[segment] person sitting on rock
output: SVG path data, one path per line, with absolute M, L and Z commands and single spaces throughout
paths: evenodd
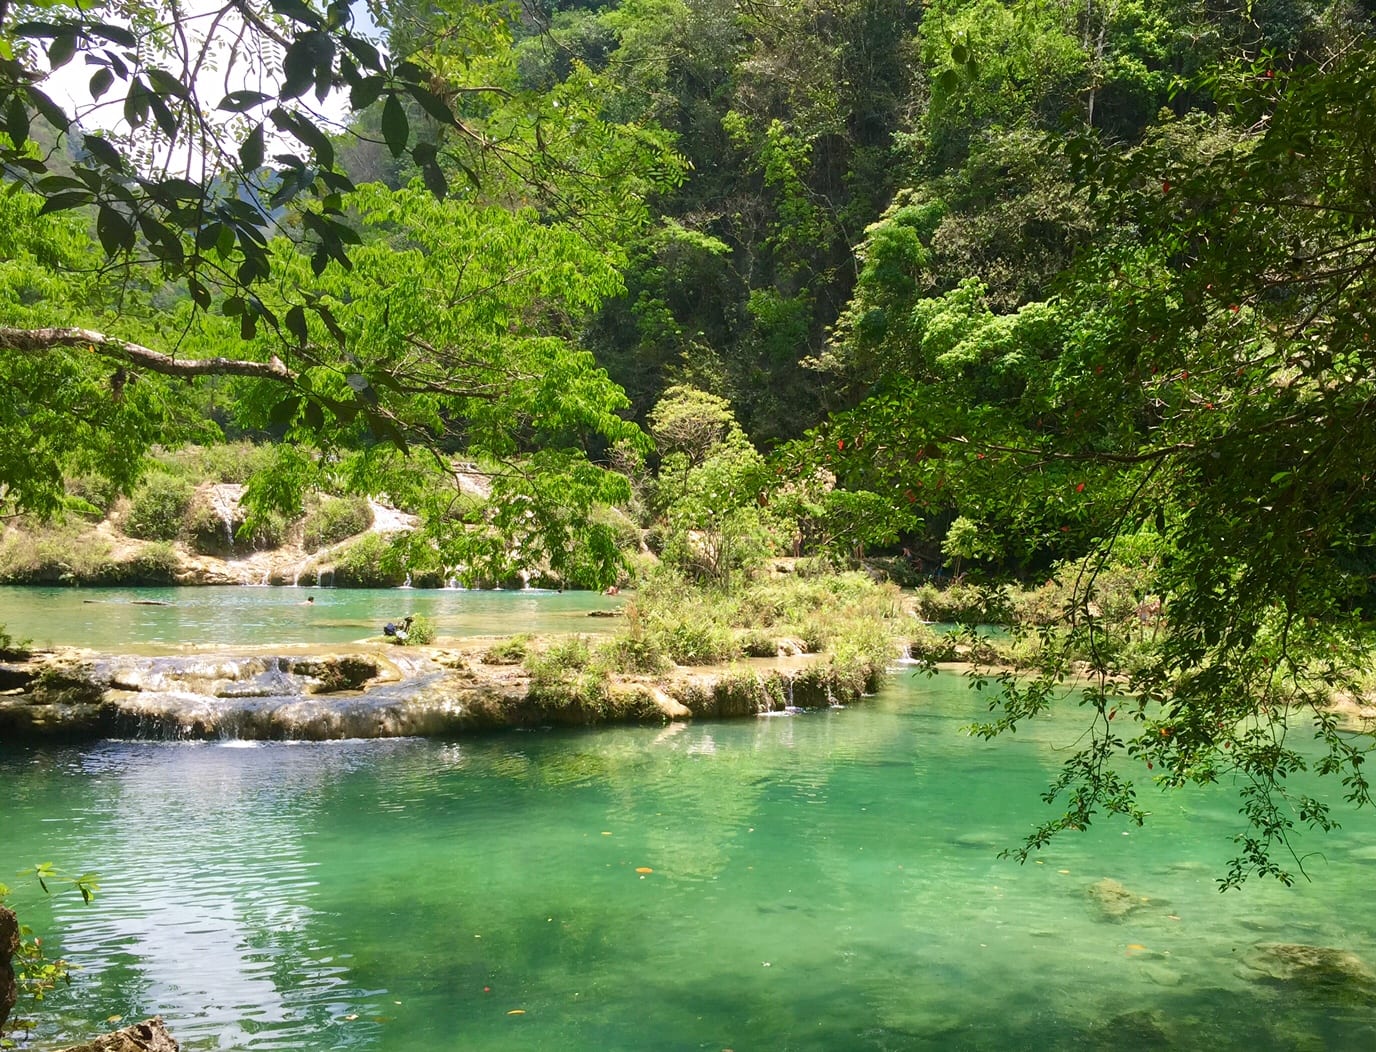
M 388 637 L 394 638 L 397 643 L 405 643 L 408 637 L 412 622 L 414 617 L 408 614 L 399 625 L 393 622 L 388 622 L 383 628 L 383 634 Z

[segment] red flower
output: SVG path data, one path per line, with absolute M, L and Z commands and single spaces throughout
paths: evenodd
M 1168 181 L 1163 181 L 1161 185 L 1163 194 L 1169 193 L 1173 185 Z
M 1075 490 L 1078 493 L 1082 493 L 1085 489 L 1085 485 L 1082 481 L 1076 485 Z

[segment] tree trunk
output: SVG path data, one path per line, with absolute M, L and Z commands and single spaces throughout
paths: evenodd
M 17 999 L 17 991 L 11 958 L 19 950 L 19 932 L 17 919 L 14 913 L 4 906 L 0 906 L 0 1031 L 3 1031 L 4 1025 Z

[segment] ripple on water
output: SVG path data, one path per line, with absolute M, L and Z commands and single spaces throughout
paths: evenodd
M 1314 887 L 1251 885 L 1240 895 L 1218 896 L 1211 877 L 1223 869 L 1236 818 L 1212 789 L 1172 801 L 1143 830 L 1106 827 L 1060 842 L 1025 867 L 996 858 L 1045 813 L 1036 801 L 1074 728 L 1053 720 L 992 751 L 960 734 L 977 704 L 903 681 L 871 705 L 786 719 L 493 736 L 454 743 L 385 741 L 308 744 L 115 743 L 84 750 L 0 750 L 5 825 L 0 860 L 52 857 L 69 870 L 98 869 L 104 888 L 93 906 L 53 899 L 67 954 L 87 967 L 76 993 L 59 992 L 69 1010 L 128 1016 L 162 1010 L 187 1048 L 389 1050 L 680 1048 L 1123 1048 L 1295 1049 L 1372 1047 L 1373 1009 L 1262 986 L 1234 974 L 1238 950 L 1264 940 L 1339 946 L 1376 963 L 1376 944 L 1362 925 L 1372 863 L 1351 857 L 1376 836 L 1376 821 L 1351 815 Z M 1106 919 L 1087 890 L 1109 878 L 1142 903 L 1117 920 Z

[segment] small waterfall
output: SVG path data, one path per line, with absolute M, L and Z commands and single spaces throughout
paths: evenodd
M 412 575 L 409 569 L 406 573 L 404 581 L 400 587 L 406 589 L 410 589 L 413 587 L 412 580 Z
M 243 485 L 220 483 L 210 486 L 207 495 L 212 508 L 221 521 L 223 529 L 225 549 L 227 553 L 233 554 L 235 539 L 234 524 L 244 489 Z

